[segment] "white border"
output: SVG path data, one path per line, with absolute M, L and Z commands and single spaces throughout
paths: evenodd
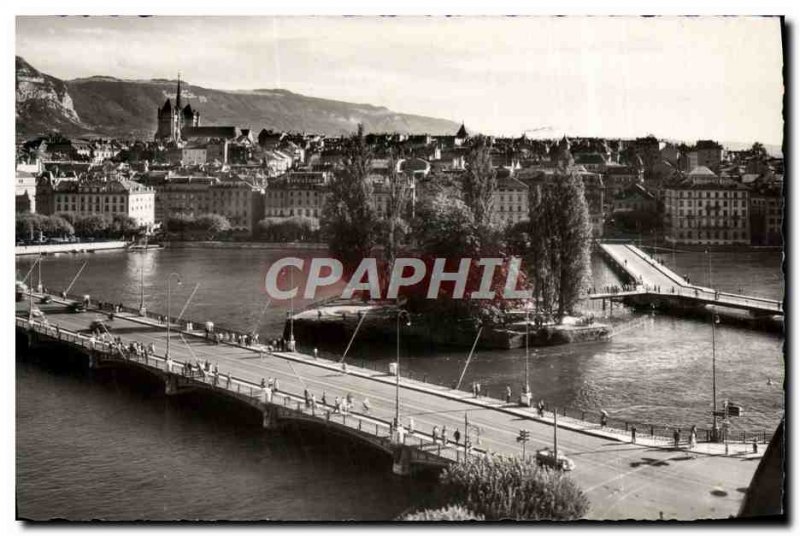
M 460 0 L 433 2 L 429 0 L 406 0 L 389 3 L 363 0 L 333 1 L 317 0 L 286 2 L 275 5 L 264 2 L 246 2 L 241 0 L 176 2 L 168 3 L 156 0 L 141 0 L 126 3 L 92 0 L 69 3 L 62 1 L 21 1 L 5 2 L 0 10 L 0 40 L 5 53 L 0 55 L 1 90 L 0 113 L 6 120 L 0 126 L 0 164 L 9 191 L 14 158 L 14 125 L 13 121 L 14 85 L 15 15 L 86 14 L 153 15 L 376 15 L 383 14 L 406 15 L 528 15 L 687 15 L 786 15 L 789 25 L 800 20 L 798 3 L 785 0 L 706 2 L 679 0 L 668 2 L 565 0 L 558 2 L 520 4 L 510 0 Z M 1 402 L 4 438 L 0 460 L 0 521 L 4 533 L 19 533 L 24 529 L 21 523 L 15 522 L 14 425 L 14 375 L 7 373 L 2 376 Z M 250 528 L 227 526 L 210 528 L 216 533 L 234 533 L 242 530 L 307 532 L 356 530 L 372 532 L 377 528 L 327 525 L 320 528 L 268 526 Z M 14 207 L 11 193 L 1 198 L 5 222 L 0 228 L 0 243 L 11 249 Z M 527 526 L 522 529 L 539 533 L 619 530 L 624 527 L 596 525 L 568 528 Z M 7 293 L 4 304 L 12 303 L 10 281 L 14 273 L 14 257 L 7 249 L 0 275 Z M 792 106 L 797 107 L 798 64 L 796 44 L 800 36 L 795 26 L 790 57 L 794 79 Z M 495 532 L 514 528 L 505 526 L 485 528 L 413 528 L 414 532 L 464 531 Z M 203 527 L 134 526 L 123 530 L 147 530 L 149 534 L 163 534 L 177 530 L 190 530 Z M 13 340 L 12 309 L 6 305 L 2 308 L 5 320 L 1 322 L 5 341 Z M 695 533 L 708 530 L 738 530 L 733 525 L 716 529 L 706 526 L 672 526 L 662 530 Z M 72 528 L 103 534 L 115 531 L 115 527 L 98 528 L 78 525 Z M 796 218 L 791 218 L 791 247 L 796 245 Z M 800 189 L 797 185 L 786 205 L 794 206 Z M 798 155 L 795 136 L 786 156 Z M 792 509 L 796 515 L 797 494 L 793 493 Z M 47 533 L 55 531 L 60 527 L 36 528 Z M 648 528 L 645 524 L 629 528 L 637 531 Z M 6 363 L 13 363 L 10 353 L 5 354 Z M 797 325 L 793 314 L 790 320 L 791 329 Z M 796 462 L 796 448 L 792 448 L 792 461 Z M 740 530 L 761 531 L 754 527 L 744 527 Z M 411 529 L 394 529 L 407 533 Z M 796 374 L 791 377 L 793 387 Z

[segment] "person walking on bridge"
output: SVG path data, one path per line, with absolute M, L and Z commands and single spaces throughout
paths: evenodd
M 308 389 L 306 388 L 304 388 L 304 396 L 305 406 L 308 407 L 309 407 L 310 402 L 310 398 Z
M 512 394 L 512 390 L 510 386 L 508 384 L 506 387 L 506 403 L 509 404 L 511 403 Z
M 364 413 L 369 413 L 370 411 L 370 403 L 368 399 L 368 398 L 365 397 L 362 403 Z
M 453 434 L 454 440 L 456 445 L 458 445 L 459 444 L 461 435 L 459 430 L 460 429 L 456 428 Z

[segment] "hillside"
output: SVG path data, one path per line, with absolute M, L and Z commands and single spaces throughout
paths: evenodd
M 38 71 L 20 57 L 16 57 L 17 92 L 16 115 L 17 137 L 30 137 L 56 129 L 67 135 L 151 138 L 156 130 L 156 111 L 168 97 L 174 99 L 176 80 L 123 80 L 102 76 L 63 81 Z M 189 103 L 201 113 L 201 125 L 230 125 L 242 128 L 313 132 L 331 135 L 351 133 L 361 121 L 369 132 L 454 134 L 460 125 L 450 121 L 414 115 L 396 113 L 383 107 L 308 97 L 283 90 L 223 91 L 200 87 L 182 82 L 182 101 Z

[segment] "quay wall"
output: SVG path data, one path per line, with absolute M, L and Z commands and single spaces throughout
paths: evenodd
M 85 242 L 75 243 L 20 246 L 15 246 L 15 255 L 19 256 L 24 255 L 36 255 L 40 254 L 67 253 L 74 252 L 82 250 L 87 252 L 94 251 L 120 249 L 126 248 L 130 243 L 126 241 L 108 241 L 106 242 Z
M 322 250 L 326 251 L 328 248 L 327 244 L 321 243 L 287 242 L 283 243 L 279 242 L 233 242 L 211 241 L 171 241 L 167 243 L 167 247 L 173 248 L 196 249 L 275 249 L 298 250 Z

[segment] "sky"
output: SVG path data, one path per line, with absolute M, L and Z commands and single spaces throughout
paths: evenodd
M 690 141 L 709 138 L 727 142 L 782 144 L 783 61 L 779 19 L 760 17 L 382 17 L 158 17 L 16 17 L 16 52 L 41 71 L 64 79 L 100 75 L 132 79 L 175 78 L 179 70 L 189 83 L 215 89 L 280 88 L 311 96 L 385 106 L 393 110 L 465 122 L 469 130 L 496 135 L 519 135 L 527 131 L 531 137 L 580 136 L 631 137 L 653 134 L 660 138 Z

